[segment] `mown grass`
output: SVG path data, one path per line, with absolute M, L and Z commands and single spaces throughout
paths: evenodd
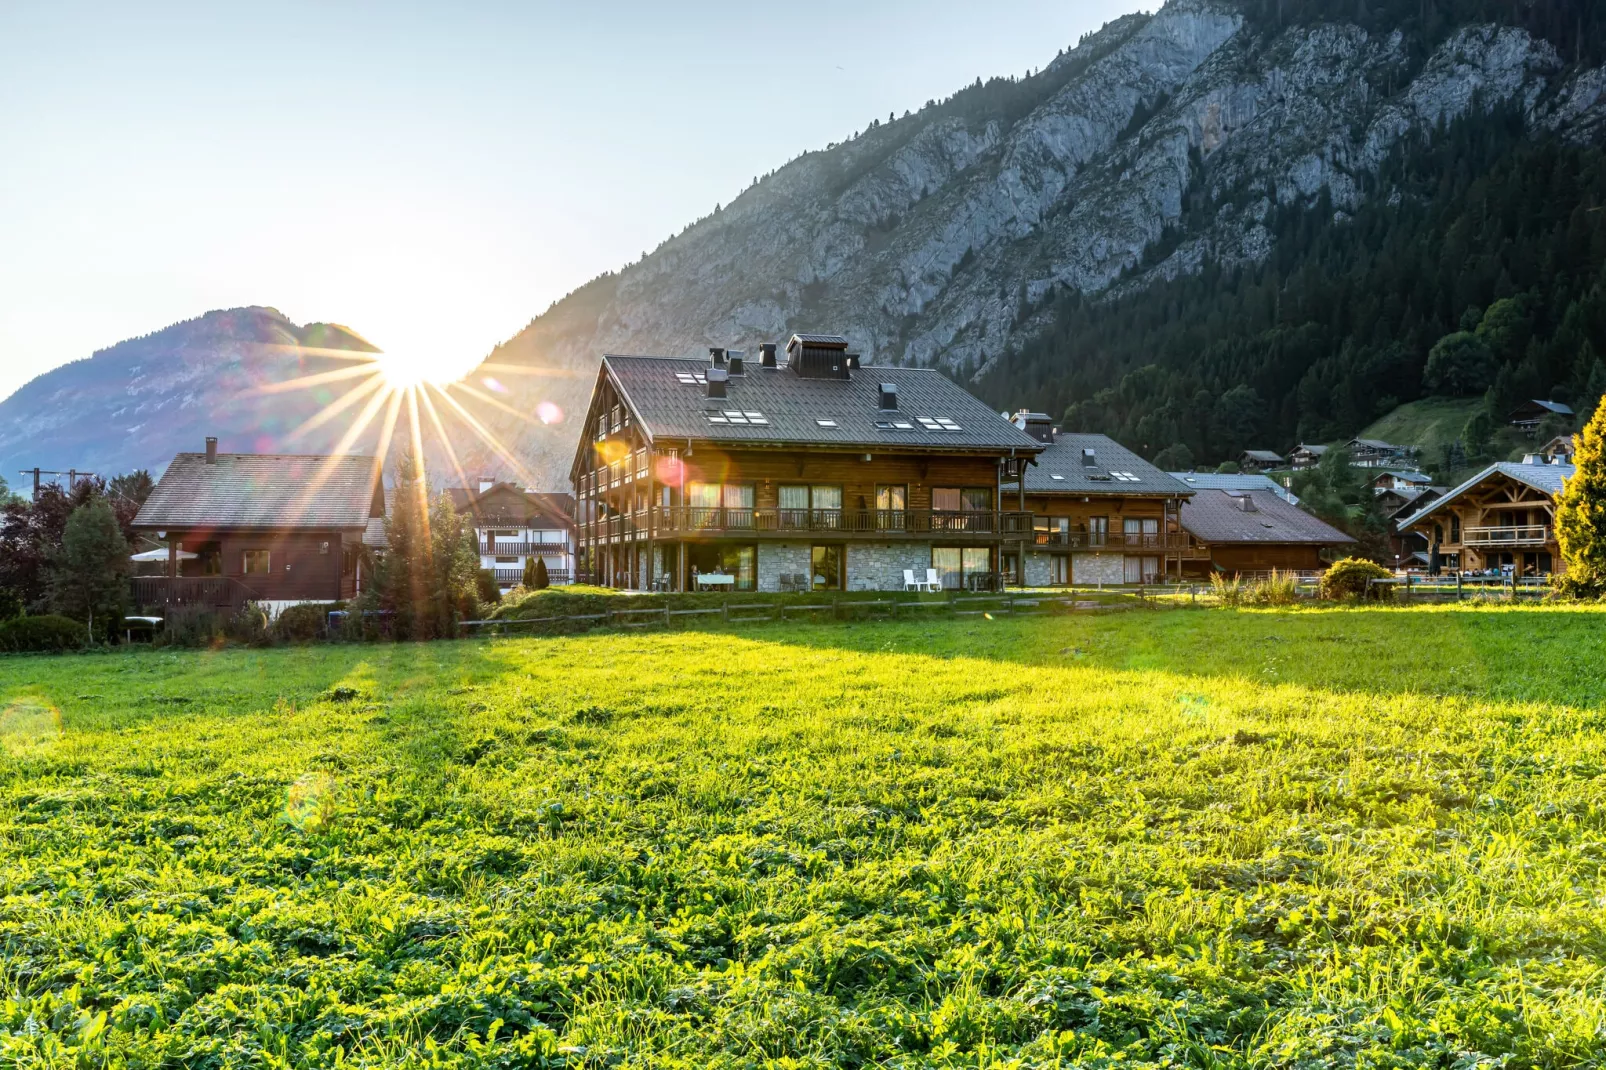
M 1167 610 L 1069 617 L 781 627 L 527 640 L 3 659 L 0 734 L 0 1063 L 10 1066 L 640 1065 L 677 1066 L 1147 1065 L 1594 1066 L 1606 1037 L 1606 783 L 1602 613 L 1584 609 L 1438 607 L 1421 609 Z

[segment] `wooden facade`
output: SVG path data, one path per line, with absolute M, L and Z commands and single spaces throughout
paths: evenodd
M 1555 498 L 1572 469 L 1571 465 L 1535 463 L 1499 463 L 1402 521 L 1399 529 L 1416 533 L 1427 541 L 1430 557 L 1443 570 L 1468 572 L 1507 571 L 1519 576 L 1541 576 L 1564 570 L 1554 526 Z

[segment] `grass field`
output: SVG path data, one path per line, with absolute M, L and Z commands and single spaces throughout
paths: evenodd
M 1606 615 L 1586 609 L 1443 607 L 1418 609 L 1158 610 L 1051 618 L 807 626 L 526 640 L 0 659 L 0 1064 L 7 1066 L 649 1065 L 660 1066 L 1598 1066 L 1606 1038 Z
M 1484 404 L 1481 398 L 1428 398 L 1403 404 L 1359 432 L 1357 436 L 1419 447 L 1421 464 L 1432 467 L 1439 466 L 1444 446 L 1462 439 L 1467 420 Z M 1496 429 L 1491 451 L 1495 458 L 1514 461 L 1543 443 L 1525 436 L 1515 428 L 1503 424 Z M 1484 464 L 1474 464 L 1458 468 L 1453 478 L 1462 479 L 1482 470 Z

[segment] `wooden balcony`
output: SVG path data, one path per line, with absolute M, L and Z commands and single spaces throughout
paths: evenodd
M 1034 548 L 1051 551 L 1073 551 L 1165 554 L 1187 558 L 1208 558 L 1208 547 L 1198 542 L 1188 532 L 1152 533 L 1107 533 L 1080 531 L 1049 531 L 1037 530 L 1033 542 Z
M 134 605 L 144 608 L 176 607 L 186 609 L 237 610 L 248 602 L 261 600 L 262 595 L 235 578 L 221 576 L 202 576 L 198 577 L 135 577 L 131 579 Z
M 543 555 L 552 556 L 566 554 L 569 549 L 567 542 L 558 542 L 552 543 L 542 542 L 490 541 L 480 540 L 478 553 L 488 556 L 504 555 Z
M 1554 541 L 1551 527 L 1542 525 L 1517 525 L 1511 526 L 1462 527 L 1462 545 L 1470 547 L 1542 547 Z
M 1032 537 L 1032 513 L 1022 512 L 915 510 L 877 510 L 681 507 L 653 510 L 651 530 L 655 538 L 716 537 L 784 539 L 800 537 L 855 540 L 902 539 L 976 541 L 1019 540 Z M 648 537 L 647 516 L 638 514 L 605 518 L 582 525 L 582 534 L 592 538 L 613 541 L 631 541 Z

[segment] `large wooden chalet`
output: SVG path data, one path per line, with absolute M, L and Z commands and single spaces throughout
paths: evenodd
M 1180 527 L 1180 506 L 1195 491 L 1104 435 L 1061 433 L 1043 413 L 1017 412 L 1014 423 L 1046 446 L 1026 475 L 1026 507 L 1033 515 L 1034 537 L 1024 552 L 1024 574 L 1009 570 L 1024 585 L 1153 583 L 1170 576 L 1181 578 L 1185 560 L 1203 560 L 1208 553 Z
M 623 588 L 684 590 L 706 585 L 741 590 L 902 588 L 906 571 L 923 580 L 932 567 L 946 588 L 988 586 L 998 582 L 1006 553 L 1033 536 L 1031 515 L 1024 507 L 1022 473 L 1045 446 L 933 369 L 863 366 L 840 335 L 794 335 L 781 355 L 774 345 L 761 346 L 756 360 L 715 348 L 706 359 L 608 355 L 602 362 L 570 475 L 576 489 L 579 557 L 596 582 Z
M 1398 531 L 1417 533 L 1427 541 L 1430 570 L 1507 571 L 1523 576 L 1542 576 L 1564 568 L 1554 529 L 1554 502 L 1575 466 L 1532 454 L 1521 463 L 1498 462 L 1398 521 Z
M 1226 574 L 1246 575 L 1272 571 L 1323 572 L 1333 556 L 1354 546 L 1356 540 L 1293 504 L 1273 489 L 1227 489 L 1203 488 L 1182 504 L 1179 517 L 1182 528 L 1207 551 L 1186 561 L 1187 571 L 1202 574 L 1209 570 Z
M 365 549 L 383 547 L 385 505 L 378 464 L 368 456 L 218 453 L 216 438 L 207 438 L 205 452 L 177 454 L 134 519 L 133 527 L 167 547 L 166 576 L 135 578 L 135 601 L 144 607 L 236 608 L 246 602 L 259 602 L 274 610 L 306 601 L 330 602 L 351 598 L 363 587 Z

